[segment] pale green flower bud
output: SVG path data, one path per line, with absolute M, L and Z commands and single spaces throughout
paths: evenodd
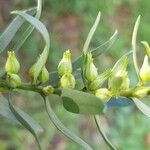
M 73 75 L 69 73 L 65 74 L 61 77 L 60 82 L 61 87 L 64 88 L 73 88 L 71 89 L 75 88 L 75 79 Z
M 95 95 L 103 101 L 104 101 L 108 100 L 111 96 L 111 92 L 106 88 L 101 88 L 97 90 L 96 91 Z
M 5 66 L 5 71 L 7 72 L 14 73 L 14 74 L 18 73 L 18 72 L 20 69 L 20 65 L 15 55 L 14 51 L 8 51 L 8 56 Z
M 8 73 L 6 77 L 6 81 L 8 85 L 12 88 L 16 88 L 20 86 L 21 85 L 21 81 L 20 77 L 16 74 L 14 74 Z
M 149 87 L 137 87 L 133 92 L 132 97 L 135 97 L 141 99 L 139 98 L 144 98 L 146 96 L 150 89 Z
M 96 79 L 89 84 L 88 89 L 92 91 L 94 91 L 100 88 L 103 84 L 111 75 L 112 71 L 110 70 L 106 70 L 106 71 L 99 75 L 98 75 Z
M 144 61 L 142 66 L 140 70 L 140 76 L 143 82 L 146 83 L 149 81 L 150 81 L 150 66 L 148 61 L 148 57 L 147 54 L 144 58 Z
M 113 69 L 113 71 L 111 77 L 109 79 L 108 83 L 109 89 L 110 89 L 115 92 L 120 91 L 118 90 L 123 90 L 129 88 L 129 85 L 130 81 L 128 77 L 128 72 L 126 71 L 128 62 L 127 57 L 124 57 L 120 59 L 115 65 Z
M 45 95 L 53 94 L 54 90 L 54 88 L 50 85 L 45 87 L 42 89 L 42 90 Z
M 48 81 L 49 79 L 49 73 L 45 66 L 42 68 L 42 70 L 38 77 L 38 81 L 40 81 L 40 83 L 44 83 Z
M 144 45 L 147 56 L 150 58 L 150 48 L 147 42 L 146 41 L 142 41 L 140 42 Z
M 68 51 L 64 52 L 63 57 L 59 64 L 57 68 L 58 74 L 61 78 L 64 74 L 68 73 L 72 73 L 72 69 L 71 56 L 70 50 L 66 50 Z
M 98 75 L 97 69 L 94 64 L 93 61 L 92 54 L 89 52 L 87 55 L 86 61 L 85 72 L 85 76 L 87 80 L 91 82 L 92 81 L 96 79 Z

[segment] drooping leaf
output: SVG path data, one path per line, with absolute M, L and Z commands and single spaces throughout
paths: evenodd
M 0 115 L 6 118 L 9 122 L 13 124 L 17 124 L 18 122 L 14 115 L 12 113 L 10 109 L 9 108 L 8 101 L 7 103 L 6 99 L 4 99 L 1 95 L 0 97 Z
M 13 19 L 13 20 L 1 35 L 0 38 L 0 54 L 3 50 L 7 49 L 6 48 L 9 44 L 15 35 L 18 30 L 22 25 L 25 21 L 24 19 L 19 16 L 18 16 Z M 23 11 L 27 13 L 33 15 L 36 13 L 36 8 L 33 8 Z
M 11 111 L 9 107 L 9 104 L 5 97 L 1 96 L 0 97 L 0 115 L 6 118 L 10 123 L 20 125 L 20 124 L 16 118 Z M 14 107 L 18 113 L 25 117 L 27 121 L 28 119 L 30 123 L 33 124 L 34 129 L 37 134 L 38 134 L 38 133 L 43 131 L 42 127 L 27 114 L 23 111 L 17 107 L 15 105 Z
M 45 41 L 46 45 L 43 51 L 35 65 L 36 71 L 34 77 L 33 83 L 36 83 L 37 78 L 42 69 L 45 64 L 49 54 L 50 43 L 50 39 L 49 34 L 46 28 L 43 24 L 42 22 L 41 22 L 37 19 L 25 13 L 18 11 L 14 11 L 16 12 L 12 12 L 19 15 L 22 17 L 36 28 L 41 34 Z
M 140 73 L 137 62 L 137 57 L 136 53 L 137 49 L 136 44 L 137 34 L 140 22 L 140 17 L 139 15 L 134 26 L 132 37 L 132 43 L 133 57 L 133 61 L 136 74 L 138 78 L 138 81 L 142 83 L 142 80 L 140 76 Z
M 41 132 L 42 132 L 42 128 L 34 121 L 27 115 L 21 111 L 17 108 L 13 106 L 12 101 L 12 94 L 13 93 L 9 92 L 8 103 L 9 103 L 9 107 L 11 111 L 18 121 L 29 131 L 30 131 L 30 133 L 34 136 L 36 141 L 38 145 L 39 150 L 41 150 L 41 148 L 38 138 L 38 133 Z
M 55 114 L 52 109 L 48 99 L 47 96 L 44 100 L 45 105 L 48 115 L 50 119 L 57 129 L 61 132 L 67 137 L 73 141 L 78 144 L 83 148 L 86 150 L 93 150 L 89 145 L 80 138 L 77 136 L 67 128 L 63 125 L 63 124 Z
M 100 99 L 95 96 L 95 95 L 79 91 L 70 89 L 62 89 L 61 98 L 62 96 L 63 104 L 64 108 L 68 111 L 73 113 L 82 114 L 92 115 L 97 114 L 101 114 L 103 109 L 103 104 L 100 100 Z
M 109 102 L 106 102 L 104 107 L 104 111 L 108 111 L 106 110 L 113 108 L 125 107 L 129 106 L 134 105 L 134 104 L 133 100 L 126 97 L 118 96 L 120 97 L 112 97 L 107 101 Z
M 140 100 L 136 98 L 132 98 L 135 104 L 140 111 L 145 115 L 149 117 L 150 117 L 150 107 L 145 104 Z
M 15 44 L 13 48 L 13 50 L 18 51 L 20 48 L 24 43 L 29 36 L 32 32 L 34 30 L 34 26 L 30 25 L 29 25 L 26 30 L 22 33 L 18 40 Z M 38 0 L 37 3 L 38 1 L 37 6 L 37 11 L 35 17 L 37 19 L 39 19 L 41 15 L 42 5 L 42 0 Z

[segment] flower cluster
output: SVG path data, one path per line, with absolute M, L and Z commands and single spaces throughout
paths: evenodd
M 123 96 L 133 98 L 131 97 L 143 98 L 149 93 L 150 89 L 147 85 L 147 84 L 150 80 L 150 66 L 149 62 L 150 56 L 150 48 L 147 42 L 143 41 L 142 44 L 144 45 L 146 54 L 144 58 L 143 64 L 139 72 L 139 77 L 142 80 L 133 87 L 130 87 L 130 82 L 128 74 L 128 60 L 127 56 L 124 56 L 119 59 L 116 63 L 112 69 L 109 69 L 100 74 L 99 75 L 98 70 L 94 64 L 91 52 L 88 52 L 85 57 L 84 68 L 83 70 L 81 66 L 81 73 L 84 77 L 85 81 L 85 86 L 86 92 L 92 93 L 94 94 L 102 100 L 105 101 L 109 100 L 110 97 L 115 96 Z M 70 50 L 66 50 L 68 51 L 65 51 L 61 60 L 58 65 L 57 70 L 57 71 L 59 78 L 59 87 L 64 88 L 71 88 L 71 89 L 75 88 L 75 86 L 76 82 L 73 73 L 71 58 L 71 54 Z M 18 73 L 20 69 L 20 65 L 15 55 L 14 51 L 8 51 L 8 57 L 5 66 L 6 77 L 5 75 L 6 83 L 8 84 L 9 88 L 15 88 L 19 87 L 22 83 Z M 30 76 L 32 80 L 31 84 L 34 85 L 39 85 L 45 83 L 49 80 L 49 73 L 44 65 L 41 70 L 39 74 L 37 74 L 38 67 L 37 62 L 30 68 L 29 72 L 29 76 Z M 42 92 L 46 95 L 50 94 L 54 92 L 54 88 L 50 85 L 43 87 Z M 108 86 L 106 87 L 102 87 L 103 85 L 107 80 Z M 34 77 L 38 78 L 36 80 L 36 84 L 32 82 L 36 78 Z

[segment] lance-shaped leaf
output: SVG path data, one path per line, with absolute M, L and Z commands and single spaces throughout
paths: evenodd
M 46 28 L 43 24 L 42 22 L 41 22 L 37 19 L 25 13 L 18 11 L 14 11 L 16 12 L 12 12 L 19 15 L 22 17 L 31 24 L 40 32 L 43 37 L 45 41 L 46 45 L 43 51 L 35 65 L 34 68 L 36 68 L 35 74 L 34 76 L 33 83 L 36 83 L 37 78 L 42 69 L 45 64 L 48 57 L 50 45 L 50 39 L 49 34 Z
M 0 54 L 3 50 L 7 49 L 6 48 L 9 44 L 15 35 L 18 30 L 22 25 L 25 21 L 24 19 L 19 16 L 18 16 L 13 19 L 13 20 L 1 35 L 0 38 Z M 36 8 L 33 8 L 23 11 L 27 13 L 29 13 L 27 14 L 34 15 L 36 12 Z
M 79 91 L 70 89 L 62 89 L 61 98 L 62 96 L 63 104 L 64 108 L 68 111 L 74 113 L 81 114 L 92 115 L 97 114 L 101 114 L 103 109 L 103 104 L 100 100 L 100 99 L 95 96 L 95 95 Z
M 101 13 L 99 12 L 95 21 L 88 35 L 84 45 L 83 48 L 83 53 L 86 54 L 88 50 L 89 46 L 90 43 L 95 32 L 97 27 L 100 20 Z
M 24 43 L 29 36 L 32 32 L 34 30 L 34 26 L 30 25 L 25 29 L 26 30 L 22 33 L 21 34 L 21 35 L 18 40 L 15 44 L 13 48 L 13 50 L 18 51 L 20 48 Z M 42 0 L 38 0 L 37 3 L 37 11 L 35 17 L 37 19 L 39 19 L 41 15 L 42 5 Z
M 150 107 L 145 104 L 140 100 L 136 98 L 132 98 L 135 104 L 140 111 L 145 115 L 149 117 L 150 117 Z
M 86 150 L 93 150 L 88 144 L 79 137 L 76 135 L 71 131 L 63 125 L 63 124 L 56 115 L 52 109 L 48 99 L 47 97 L 45 98 L 44 99 L 45 107 L 47 111 L 48 115 L 50 119 L 57 129 L 61 132 L 67 137 L 73 141 L 78 144 L 83 148 Z
M 97 57 L 108 50 L 112 45 L 116 39 L 117 35 L 118 35 L 118 31 L 116 30 L 110 38 L 105 42 L 99 46 L 91 50 L 91 51 L 93 58 L 96 58 Z M 82 56 L 80 56 L 73 62 L 72 67 L 73 65 L 73 71 L 77 71 L 75 70 L 80 67 L 81 63 Z
M 118 96 L 120 97 L 112 97 L 108 100 L 109 101 L 105 103 L 104 107 L 104 111 L 105 113 L 108 109 L 115 108 L 125 107 L 129 106 L 134 105 L 134 104 L 133 100 L 126 97 Z
M 38 134 L 40 130 L 41 133 L 42 129 L 42 128 L 35 122 L 24 113 L 17 108 L 13 106 L 12 101 L 12 94 L 13 93 L 9 92 L 8 100 L 9 106 L 10 109 L 13 114 L 20 123 L 29 131 L 30 131 L 30 133 L 34 136 L 36 141 L 38 145 L 39 150 L 41 150 L 41 148 L 38 138 Z

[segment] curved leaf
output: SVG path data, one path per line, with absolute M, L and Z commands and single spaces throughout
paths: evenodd
M 29 25 L 27 29 L 22 33 L 21 37 L 19 37 L 19 39 L 15 44 L 13 48 L 13 50 L 18 51 L 20 48 L 24 43 L 29 36 L 32 32 L 34 29 L 35 28 L 31 25 Z M 41 15 L 42 5 L 42 0 L 38 0 L 37 9 L 37 11 L 35 17 L 37 19 L 39 19 Z
M 98 115 L 95 115 L 94 118 L 95 122 L 99 132 L 104 140 L 111 150 L 117 150 L 113 144 L 112 144 L 103 131 L 103 128 L 102 130 L 100 120 Z
M 9 107 L 9 105 L 7 101 L 1 96 L 0 99 L 0 115 L 6 118 L 10 123 L 17 124 L 18 122 L 14 115 L 12 113 Z
M 41 150 L 41 147 L 38 139 L 38 135 L 37 135 L 39 132 L 39 128 L 41 133 L 42 130 L 39 125 L 38 126 L 36 122 L 35 122 L 24 113 L 21 111 L 18 110 L 20 109 L 15 108 L 12 103 L 12 94 L 13 93 L 9 92 L 8 103 L 9 103 L 9 107 L 11 111 L 18 121 L 29 131 L 30 131 L 30 133 L 34 136 L 39 148 L 39 150 Z
M 95 32 L 97 27 L 100 20 L 101 13 L 99 12 L 95 21 L 88 35 L 84 45 L 83 48 L 83 53 L 86 54 L 88 50 L 89 46 L 90 43 Z
M 52 122 L 56 127 L 59 131 L 60 131 L 67 137 L 73 141 L 78 144 L 83 148 L 86 150 L 93 150 L 89 145 L 80 138 L 73 133 L 62 124 L 62 123 L 57 117 L 53 111 L 51 107 L 48 99 L 46 98 L 45 97 L 44 101 L 46 109 L 50 119 Z
M 18 30 L 22 25 L 25 21 L 24 19 L 19 16 L 15 17 L 14 19 L 5 30 L 1 35 L 0 38 L 0 53 L 6 49 L 6 48 L 13 38 Z M 23 11 L 29 14 L 34 15 L 36 12 L 36 8 L 33 8 Z
M 63 104 L 64 108 L 68 111 L 73 113 L 82 114 L 90 115 L 101 114 L 103 110 L 103 104 L 100 100 L 100 99 L 95 96 L 95 95 L 79 91 L 70 89 L 62 89 L 61 98 L 62 96 Z
M 150 117 L 150 107 L 143 103 L 143 102 L 136 98 L 132 98 L 135 104 L 140 111 L 147 116 Z
M 133 57 L 133 61 L 136 74 L 138 78 L 138 80 L 141 84 L 143 82 L 140 76 L 140 73 L 137 62 L 137 58 L 136 51 L 137 51 L 136 44 L 137 34 L 140 22 L 140 17 L 139 15 L 134 26 L 133 32 L 132 35 L 132 43 Z

